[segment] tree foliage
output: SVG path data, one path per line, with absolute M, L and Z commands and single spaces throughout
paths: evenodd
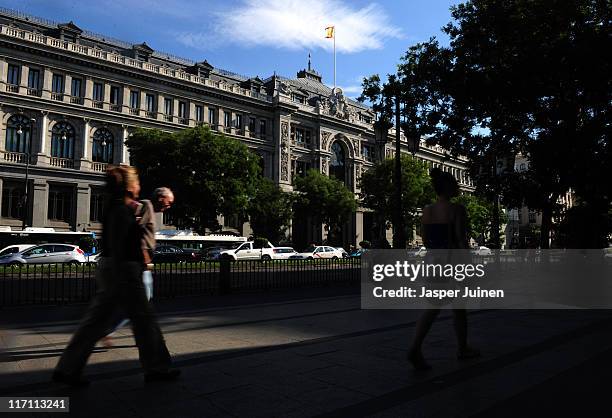
M 343 183 L 336 179 L 322 174 L 318 170 L 311 169 L 302 177 L 295 178 L 295 189 L 297 192 L 295 208 L 299 216 L 312 216 L 316 222 L 324 225 L 328 231 L 328 242 L 332 244 L 341 245 L 341 238 L 338 233 L 342 227 L 350 218 L 351 214 L 356 211 L 357 204 L 353 194 Z
M 473 0 L 452 8 L 453 21 L 444 29 L 450 38 L 450 47 L 440 51 L 439 58 L 447 64 L 421 69 L 420 74 L 431 77 L 430 98 L 435 120 L 439 117 L 436 133 L 430 140 L 469 158 L 471 172 L 481 193 L 492 197 L 500 194 L 507 204 L 519 206 L 524 202 L 542 212 L 541 247 L 547 247 L 554 206 L 557 198 L 572 188 L 587 200 L 599 200 L 599 213 L 608 213 L 611 191 L 610 183 L 601 181 L 610 171 L 609 117 L 612 99 L 611 62 L 605 52 L 611 49 L 609 3 L 589 0 L 511 0 L 502 2 L 494 0 Z M 497 158 L 514 155 L 518 152 L 529 157 L 530 165 L 521 194 L 511 193 L 504 185 L 517 183 L 513 173 L 498 175 L 494 169 Z
M 452 201 L 463 205 L 466 209 L 468 220 L 468 236 L 473 239 L 481 245 L 487 245 L 491 237 L 491 233 L 494 226 L 492 221 L 493 217 L 493 212 L 496 206 L 487 200 L 472 194 L 464 194 L 453 198 Z M 507 222 L 507 218 L 502 209 L 498 209 L 498 216 L 502 224 Z
M 173 133 L 152 130 L 138 129 L 127 142 L 133 164 L 139 171 L 145 196 L 155 188 L 161 186 L 170 187 L 174 191 L 176 200 L 172 212 L 175 223 L 181 227 L 190 227 L 200 232 L 219 230 L 220 226 L 217 221 L 217 215 L 231 216 L 236 215 L 245 219 L 250 198 L 255 195 L 260 178 L 260 169 L 257 156 L 238 140 L 215 134 L 206 127 L 196 127 Z
M 251 227 L 253 231 L 253 235 L 266 238 L 273 243 L 277 243 L 283 240 L 286 231 L 291 221 L 292 215 L 293 196 L 283 191 L 270 179 L 264 178 L 257 185 L 255 194 L 249 203 L 247 211 L 249 218 Z
M 377 239 L 381 240 L 392 221 L 394 206 L 394 188 L 393 184 L 394 164 L 394 159 L 387 159 L 378 163 L 362 174 L 359 181 L 361 205 L 374 211 L 376 222 L 376 231 Z M 401 183 L 402 189 L 402 213 L 407 231 L 412 231 L 419 221 L 419 209 L 432 202 L 435 196 L 427 168 L 420 162 L 408 155 L 402 155 L 401 161 L 402 177 Z

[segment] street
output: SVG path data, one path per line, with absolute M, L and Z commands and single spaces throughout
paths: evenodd
M 0 391 L 4 396 L 69 396 L 73 416 L 117 416 L 121 417 L 158 416 L 419 416 L 428 417 L 471 416 L 536 416 L 586 411 L 582 399 L 593 406 L 606 400 L 593 389 L 607 387 L 612 351 L 612 315 L 606 311 L 474 311 L 469 314 L 470 340 L 484 353 L 480 359 L 458 362 L 450 312 L 442 312 L 425 343 L 424 354 L 433 366 L 433 371 L 415 373 L 405 359 L 407 347 L 413 334 L 418 311 L 361 311 L 356 290 L 347 287 L 168 300 L 156 303 L 167 344 L 184 375 L 175 383 L 144 385 L 135 345 L 129 327 L 120 330 L 111 349 L 97 347 L 91 357 L 85 375 L 93 381 L 88 389 L 76 390 L 49 383 L 51 372 L 86 306 L 13 308 L 3 310 L 0 321 L 1 334 Z

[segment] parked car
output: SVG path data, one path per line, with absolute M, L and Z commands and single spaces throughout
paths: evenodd
M 485 256 L 492 255 L 492 250 L 487 247 L 483 246 L 479 246 L 474 250 L 473 251 L 474 254 L 480 256 Z
M 273 250 L 272 255 L 272 259 L 277 260 L 283 260 L 290 259 L 291 257 L 300 254 L 291 247 L 274 247 Z
M 354 258 L 359 258 L 364 254 L 368 252 L 368 249 L 364 248 L 358 248 L 360 249 L 356 249 L 349 254 L 349 257 Z
M 335 248 L 328 246 L 322 246 L 311 246 L 301 253 L 300 254 L 303 258 L 310 259 L 316 259 L 327 258 L 336 259 L 343 258 L 343 253 L 339 250 Z
M 219 254 L 219 258 L 224 258 L 234 260 L 243 260 L 254 259 L 269 260 L 273 259 L 273 249 L 275 248 L 271 243 L 267 242 L 263 248 L 257 248 L 252 240 L 241 244 L 235 248 L 223 251 Z
M 37 264 L 66 263 L 76 265 L 87 262 L 86 258 L 83 251 L 78 246 L 66 244 L 41 244 L 19 252 L 6 255 L 0 257 L 0 264 L 14 266 L 26 264 Z
M 1 250 L 0 251 L 0 257 L 3 256 L 23 251 L 34 246 L 33 244 L 22 244 L 18 245 L 11 245 L 6 247 Z
M 342 256 L 342 258 L 348 258 L 350 257 L 348 253 L 344 248 L 340 247 L 336 247 L 334 248 L 341 252 Z
M 202 250 L 203 257 L 208 260 L 218 260 L 220 253 L 229 249 L 235 248 L 242 244 L 243 243 L 237 243 L 232 246 L 219 246 L 209 247 Z
M 191 262 L 198 261 L 198 257 L 196 253 L 192 251 L 187 251 L 182 249 L 182 248 L 170 245 L 160 245 L 155 248 L 153 253 L 153 257 L 152 261 L 156 264 L 165 263 L 172 263 Z

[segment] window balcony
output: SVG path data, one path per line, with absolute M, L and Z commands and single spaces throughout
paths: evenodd
M 3 161 L 11 163 L 26 164 L 27 160 L 27 155 L 26 153 L 16 152 L 4 151 Z
M 7 92 L 18 93 L 19 91 L 19 85 L 7 84 L 6 86 L 6 90 Z
M 172 115 L 164 114 L 163 119 L 163 120 L 167 122 L 171 122 L 173 121 L 173 117 Z
M 156 112 L 152 111 L 145 111 L 145 115 L 147 118 L 156 119 L 157 117 L 157 116 Z
M 138 108 L 131 108 L 129 109 L 129 113 L 130 115 L 134 115 L 138 116 L 140 113 L 140 109 Z
M 119 112 L 123 111 L 122 110 L 122 106 L 119 104 L 111 104 L 110 107 L 110 111 Z
M 64 95 L 63 93 L 51 92 L 51 99 L 54 100 L 59 101 L 63 101 L 64 97 Z
M 50 160 L 50 165 L 54 167 L 65 168 L 74 168 L 74 159 L 55 157 L 51 157 Z
M 179 124 L 188 125 L 189 123 L 189 119 L 185 118 L 179 118 Z
M 27 91 L 27 95 L 32 96 L 40 97 L 41 95 L 41 90 L 34 88 L 28 88 Z
M 75 104 L 83 105 L 84 101 L 83 97 L 75 96 L 70 96 L 70 103 Z
M 108 166 L 108 163 L 96 162 L 92 162 L 92 163 L 91 167 L 93 171 L 100 172 L 105 172 Z
M 92 101 L 92 107 L 99 109 L 103 109 L 103 104 L 105 104 L 101 101 L 94 101 L 96 100 Z

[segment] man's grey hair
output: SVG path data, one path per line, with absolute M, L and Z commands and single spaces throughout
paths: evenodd
M 156 201 L 160 199 L 161 198 L 173 196 L 173 193 L 170 188 L 166 187 L 159 187 L 154 190 L 153 195 L 153 199 Z

